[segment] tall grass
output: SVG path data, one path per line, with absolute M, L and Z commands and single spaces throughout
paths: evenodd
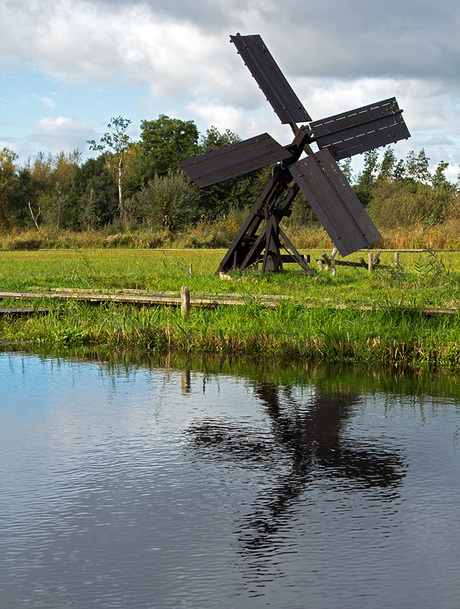
M 405 307 L 377 308 L 371 312 L 364 312 L 357 309 L 337 310 L 331 306 L 309 309 L 293 303 L 284 303 L 274 310 L 249 303 L 235 308 L 193 309 L 189 317 L 183 319 L 177 309 L 122 306 L 111 303 L 100 307 L 76 303 L 60 303 L 49 315 L 32 317 L 25 319 L 0 318 L 0 344 L 3 349 L 13 345 L 29 348 L 48 346 L 67 348 L 78 346 L 104 347 L 114 351 L 130 348 L 143 352 L 165 353 L 168 349 L 197 354 L 216 353 L 257 357 L 258 360 L 267 360 L 307 362 L 320 361 L 376 362 L 395 365 L 456 368 L 460 368 L 460 319 L 459 315 L 440 317 L 423 315 L 420 311 Z
M 83 249 L 87 248 L 116 249 L 194 248 L 199 249 L 226 248 L 231 244 L 244 220 L 244 212 L 234 212 L 226 219 L 216 222 L 202 221 L 181 231 L 171 232 L 164 228 L 152 229 L 144 227 L 128 230 L 117 230 L 117 227 L 108 227 L 104 230 L 90 230 L 79 232 L 74 232 L 45 227 L 21 232 L 14 231 L 0 235 L 0 250 L 9 251 L 51 249 Z M 454 214 L 445 221 L 433 224 L 422 220 L 415 220 L 408 226 L 401 227 L 377 223 L 384 238 L 373 247 L 383 249 L 460 249 L 460 214 Z M 305 225 L 287 220 L 285 229 L 291 240 L 298 249 L 332 249 L 333 245 L 325 230 L 317 225 Z

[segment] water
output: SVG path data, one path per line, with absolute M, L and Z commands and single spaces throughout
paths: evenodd
M 460 391 L 457 379 L 423 378 L 379 371 L 365 374 L 346 369 L 291 370 L 263 369 L 232 363 L 182 363 L 179 371 L 168 363 L 124 365 L 0 353 L 0 604 L 2 609 L 33 608 L 200 609 L 273 607 L 287 609 L 375 608 L 459 609 L 460 605 Z

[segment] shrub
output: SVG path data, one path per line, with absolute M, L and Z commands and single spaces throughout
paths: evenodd
M 139 214 L 150 227 L 162 228 L 168 231 L 175 232 L 181 229 L 191 220 L 199 195 L 197 188 L 189 183 L 187 176 L 182 173 L 176 172 L 161 176 L 155 175 L 154 179 L 146 185 L 133 197 Z

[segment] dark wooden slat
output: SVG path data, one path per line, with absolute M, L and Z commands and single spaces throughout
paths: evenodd
M 391 98 L 378 102 L 310 123 L 310 128 L 319 148 L 328 148 L 335 159 L 339 160 L 385 145 L 409 138 L 410 134 L 406 126 L 395 98 Z
M 401 112 L 395 98 L 394 97 L 345 112 L 309 123 L 315 138 L 319 138 L 332 133 L 336 133 L 341 130 L 364 124 L 383 117 L 396 114 Z
M 311 156 L 298 162 L 289 168 L 292 174 L 324 228 L 342 256 L 346 256 L 356 250 L 367 247 L 365 240 L 358 234 L 355 238 L 347 239 L 348 235 L 356 236 L 356 228 L 347 214 L 342 212 L 342 205 L 334 190 L 324 176 L 322 169 Z
M 196 183 L 202 187 L 214 184 L 255 170 L 291 157 L 289 152 L 268 134 L 264 133 L 249 139 L 206 154 L 197 156 L 178 163 L 179 167 Z
M 311 118 L 278 66 L 262 39 L 260 35 L 254 35 L 242 36 L 238 34 L 234 36 L 230 36 L 243 60 L 283 124 L 286 123 L 309 122 Z
M 370 246 L 381 238 L 383 238 L 366 211 L 338 165 L 333 158 L 328 149 L 326 149 L 317 153 L 317 157 L 326 173 L 329 180 L 331 180 L 336 192 L 343 201 L 346 208 L 353 221 Z
M 335 160 L 339 160 L 399 141 L 399 140 L 409 138 L 410 134 L 400 114 L 382 118 L 369 123 L 325 136 L 316 140 L 317 144 L 320 149 L 328 149 L 331 153 Z
M 376 228 L 330 154 L 326 149 L 293 164 L 290 168 L 291 173 L 332 240 L 341 255 L 345 256 L 360 249 L 368 247 L 382 237 Z

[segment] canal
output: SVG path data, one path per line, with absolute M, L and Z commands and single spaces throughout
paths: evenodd
M 0 354 L 0 597 L 3 608 L 191 609 L 281 607 L 285 609 L 376 608 L 459 609 L 460 589 L 460 380 L 456 376 L 415 373 L 399 370 L 299 366 L 286 369 L 240 361 L 174 359 L 144 360 L 124 355 L 115 360 L 5 353 Z

